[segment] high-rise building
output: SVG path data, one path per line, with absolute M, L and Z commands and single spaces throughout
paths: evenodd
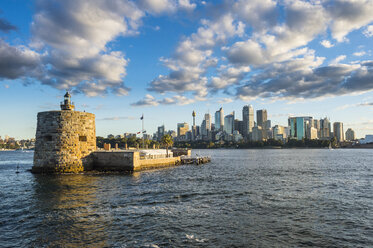
M 353 130 L 350 128 L 349 127 L 345 133 L 345 137 L 347 141 L 352 141 L 356 139 L 354 130 Z
M 242 111 L 243 121 L 243 128 L 242 133 L 244 137 L 248 138 L 251 132 L 252 132 L 252 128 L 254 127 L 254 110 L 252 105 L 248 105 L 244 106 Z
M 201 127 L 201 133 L 203 138 L 206 139 L 210 139 L 211 129 L 211 115 L 208 113 L 206 113 L 202 122 Z
M 336 138 L 338 142 L 344 141 L 344 137 L 343 124 L 342 122 L 334 122 L 333 125 L 333 134 L 335 138 L 336 136 Z
M 189 131 L 189 125 L 185 122 L 183 123 L 178 123 L 177 126 L 177 136 L 179 137 L 185 135 L 187 134 L 185 133 Z
M 206 124 L 206 120 L 203 120 L 201 124 L 201 135 L 203 136 L 207 136 L 208 132 L 207 131 Z
M 252 133 L 252 140 L 255 141 L 262 141 L 263 139 L 263 130 L 261 126 L 255 126 L 254 128 L 253 126 Z
M 263 128 L 261 129 L 265 128 L 265 123 L 267 120 L 267 110 L 263 109 L 261 110 L 257 110 L 257 126 L 259 126 Z
M 288 119 L 288 123 L 290 130 L 290 138 L 295 138 L 299 140 L 306 138 L 307 128 L 308 123 L 311 123 L 313 118 L 311 117 L 289 117 Z
M 317 129 L 317 138 L 320 138 L 321 137 L 320 128 L 320 120 L 315 119 L 313 120 L 314 124 L 313 122 L 313 127 Z
M 271 120 L 266 120 L 266 122 L 264 124 L 264 128 L 268 130 L 271 129 L 272 125 L 271 127 Z
M 275 125 L 273 128 L 273 138 L 277 140 L 281 140 L 284 141 L 287 137 L 286 131 L 286 127 L 278 125 Z
M 224 129 L 225 133 L 229 134 L 233 134 L 234 128 L 234 124 L 235 114 L 233 111 L 232 113 L 226 116 L 225 115 L 224 122 Z
M 212 124 L 211 119 L 212 119 L 210 114 L 208 113 L 206 113 L 205 115 L 206 127 L 206 128 L 210 133 L 211 129 L 211 122 Z
M 224 126 L 224 111 L 222 107 L 217 111 L 215 113 L 215 130 L 218 131 L 222 131 Z
M 328 118 L 325 117 L 324 119 L 320 119 L 320 133 L 319 138 L 322 139 L 330 139 L 331 137 L 331 124 Z
M 157 138 L 159 142 L 161 139 L 165 134 L 165 128 L 163 124 L 161 127 L 160 125 L 157 129 Z
M 238 131 L 241 135 L 243 132 L 243 121 L 236 119 L 234 121 L 234 131 Z

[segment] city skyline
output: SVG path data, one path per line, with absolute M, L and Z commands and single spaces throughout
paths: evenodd
M 18 139 L 35 137 L 37 112 L 59 109 L 59 103 L 66 90 L 70 90 L 77 110 L 96 114 L 97 136 L 141 131 L 141 114 L 145 115 L 145 129 L 150 133 L 157 132 L 156 128 L 163 124 L 169 129 L 176 130 L 176 124 L 185 122 L 192 126 L 192 111 L 196 110 L 196 121 L 199 126 L 207 112 L 211 114 L 211 122 L 215 123 L 215 112 L 222 106 L 226 115 L 235 111 L 235 118 L 242 120 L 242 107 L 251 104 L 255 110 L 266 109 L 272 126 L 278 125 L 287 126 L 288 116 L 311 116 L 319 120 L 327 116 L 333 122 L 341 122 L 345 131 L 351 127 L 359 139 L 373 132 L 373 46 L 373 2 L 366 0 L 348 1 L 342 0 L 318 2 L 286 1 L 195 1 L 191 0 L 89 1 L 78 0 L 60 1 L 53 0 L 17 1 L 3 0 L 0 4 L 0 108 L 1 119 L 0 136 L 8 135 Z

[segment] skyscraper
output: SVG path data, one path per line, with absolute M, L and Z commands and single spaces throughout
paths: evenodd
M 257 126 L 259 126 L 263 128 L 265 128 L 265 125 L 264 127 L 266 120 L 267 122 L 267 110 L 263 109 L 261 110 L 257 110 Z
M 165 129 L 164 125 L 160 126 L 159 126 L 157 130 L 157 137 L 158 141 L 160 141 L 162 137 L 163 137 L 165 133 Z
M 330 139 L 331 125 L 329 119 L 325 117 L 324 119 L 320 119 L 320 137 L 318 138 L 323 139 Z
M 345 136 L 346 140 L 351 141 L 355 140 L 356 139 L 354 130 L 353 130 L 350 128 L 348 128 L 345 134 Z
M 310 122 L 311 123 L 313 118 L 311 117 L 289 117 L 288 122 L 290 129 L 290 138 L 295 138 L 299 140 L 301 140 L 304 138 L 306 138 L 307 126 Z
M 183 123 L 178 123 L 177 126 L 177 136 L 179 137 L 187 134 L 185 133 L 188 132 L 189 128 L 189 125 L 185 122 Z
M 211 115 L 208 113 L 206 113 L 205 116 L 206 125 L 206 129 L 209 131 L 211 131 Z
M 252 132 L 252 128 L 254 127 L 254 110 L 252 105 L 247 105 L 242 108 L 243 123 L 243 136 L 247 138 L 248 138 L 250 133 Z
M 226 116 L 225 115 L 224 122 L 224 131 L 228 134 L 233 134 L 234 128 L 234 124 L 235 114 L 233 111 L 232 113 Z
M 208 112 L 207 114 L 206 112 L 204 120 L 202 121 L 201 128 L 201 133 L 203 137 L 207 137 L 210 138 L 207 136 L 210 136 L 211 130 L 211 116 Z
M 222 131 L 224 126 L 224 111 L 222 107 L 217 111 L 215 113 L 215 130 L 218 131 Z
M 337 141 L 339 142 L 344 141 L 344 137 L 343 124 L 342 122 L 334 122 L 333 125 L 333 133 L 335 138 L 336 136 Z

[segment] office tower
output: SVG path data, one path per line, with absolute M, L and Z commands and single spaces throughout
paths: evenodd
M 308 139 L 318 139 L 318 130 L 314 127 L 308 127 L 307 136 Z
M 252 128 L 254 127 L 254 110 L 252 105 L 248 105 L 244 106 L 242 111 L 243 121 L 243 131 L 242 133 L 244 137 L 248 138 L 250 133 L 252 132 Z
M 160 126 L 156 129 L 158 129 L 157 134 L 158 141 L 162 140 L 161 139 L 165 134 L 165 129 L 164 125 Z
M 218 131 L 222 131 L 224 126 L 224 111 L 222 107 L 217 111 L 215 113 L 215 130 Z
M 311 125 L 308 123 L 311 123 L 313 118 L 311 117 L 289 117 L 288 119 L 288 123 L 290 130 L 290 138 L 294 138 L 300 140 L 306 138 L 307 126 L 307 125 Z
M 177 126 L 177 136 L 179 137 L 187 134 L 185 133 L 188 132 L 189 128 L 189 125 L 185 122 L 183 123 L 178 123 Z
M 255 126 L 254 128 L 253 126 L 252 133 L 252 140 L 255 141 L 262 141 L 263 139 L 263 130 L 261 126 Z
M 352 141 L 356 139 L 354 130 L 353 130 L 350 128 L 348 128 L 345 134 L 345 137 L 347 141 Z
M 234 121 L 234 131 L 238 131 L 241 135 L 243 132 L 243 128 L 244 130 L 243 125 L 243 121 L 236 119 Z
M 263 109 L 261 110 L 257 110 L 257 126 L 259 126 L 263 128 L 266 128 L 264 127 L 266 120 L 267 122 L 267 110 Z
M 211 130 L 211 115 L 208 113 L 205 114 L 206 128 L 208 131 L 209 133 Z
M 225 115 L 224 122 L 224 129 L 225 133 L 229 134 L 233 134 L 234 128 L 234 124 L 235 114 L 233 111 L 232 113 L 226 116 Z
M 308 139 L 317 139 L 318 135 L 317 133 L 317 129 L 315 128 L 314 127 L 314 122 L 313 117 L 305 117 L 304 122 L 305 120 L 306 136 L 304 136 Z
M 320 120 L 314 119 L 313 122 L 313 127 L 317 129 L 317 138 L 320 138 L 321 137 L 320 128 Z
M 335 138 L 336 136 L 336 138 L 338 142 L 344 141 L 344 137 L 343 124 L 342 122 L 334 122 L 333 125 L 333 134 Z
M 264 128 L 268 130 L 271 129 L 271 120 L 267 120 L 264 125 Z
M 278 125 L 275 125 L 273 128 L 273 139 L 280 140 L 284 141 L 287 137 L 286 131 L 286 127 Z
M 206 120 L 203 120 L 201 124 L 201 133 L 202 137 L 205 136 L 207 136 L 208 130 L 207 132 L 206 124 Z
M 201 132 L 202 136 L 208 139 L 210 138 L 211 130 L 211 115 L 208 113 L 206 113 L 204 117 L 204 120 L 202 121 L 201 128 Z
M 320 119 L 320 139 L 330 139 L 331 137 L 331 124 L 328 118 L 325 117 L 324 119 Z

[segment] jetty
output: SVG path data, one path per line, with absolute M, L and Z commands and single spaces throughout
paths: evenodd
M 92 152 L 92 170 L 97 171 L 117 171 L 129 172 L 174 166 L 189 164 L 193 164 L 198 165 L 210 162 L 212 158 L 208 157 L 195 157 L 191 156 L 191 149 L 172 149 L 167 153 L 166 149 L 156 149 L 134 150 L 114 150 L 103 150 Z
M 211 157 L 208 156 L 204 157 L 197 156 L 197 157 L 186 156 L 182 156 L 181 159 L 181 163 L 184 164 L 192 164 L 199 165 L 211 162 Z
M 122 171 L 129 172 L 187 164 L 194 164 L 199 165 L 211 161 L 210 157 L 191 157 L 191 149 L 118 149 L 118 147 L 112 150 L 109 144 L 105 144 L 103 149 L 97 149 L 96 136 L 95 115 L 91 113 L 75 111 L 75 106 L 71 101 L 71 95 L 67 92 L 64 97 L 64 101 L 60 104 L 61 110 L 55 111 L 38 112 L 37 121 L 36 139 L 34 157 L 34 163 L 31 171 L 34 173 L 79 173 L 87 171 Z

